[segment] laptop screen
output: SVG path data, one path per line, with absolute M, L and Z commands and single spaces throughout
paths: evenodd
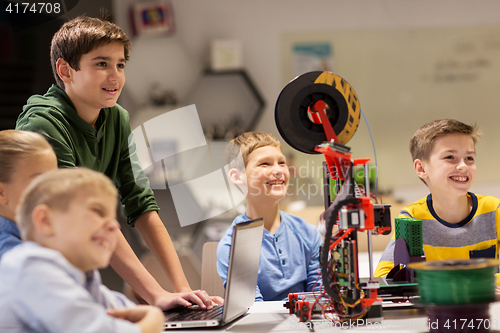
M 225 302 L 223 319 L 226 323 L 243 314 L 251 307 L 254 302 L 256 289 L 261 249 L 263 230 L 263 218 L 253 220 L 239 223 L 234 225 L 231 247 L 230 259 L 228 267 L 228 275 L 225 294 Z

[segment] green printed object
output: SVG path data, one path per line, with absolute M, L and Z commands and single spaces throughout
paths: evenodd
M 404 218 L 395 218 L 395 239 L 401 238 L 404 239 L 408 247 L 409 255 L 412 256 L 421 256 L 424 254 L 423 249 L 422 224 L 422 220 L 418 219 Z

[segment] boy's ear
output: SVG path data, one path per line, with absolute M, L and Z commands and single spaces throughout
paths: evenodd
M 56 63 L 56 68 L 58 75 L 63 82 L 68 84 L 71 80 L 71 69 L 72 69 L 68 62 L 61 58 L 59 58 Z
M 427 175 L 423 161 L 419 159 L 415 159 L 414 162 L 414 168 L 417 175 L 422 179 L 428 178 L 427 177 Z
M 6 204 L 8 203 L 7 192 L 6 194 L 5 184 L 1 182 L 0 183 L 0 204 Z
M 54 225 L 52 217 L 52 211 L 46 204 L 42 204 L 35 207 L 32 213 L 32 221 L 34 229 L 38 232 L 46 236 L 50 236 L 54 235 Z
M 234 184 L 237 185 L 243 185 L 244 183 L 242 178 L 241 171 L 235 168 L 231 168 L 228 173 L 229 177 Z

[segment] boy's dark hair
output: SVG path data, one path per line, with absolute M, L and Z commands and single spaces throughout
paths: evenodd
M 281 144 L 273 135 L 261 132 L 246 132 L 231 140 L 226 148 L 225 155 L 226 153 L 226 160 L 230 168 L 235 168 L 241 170 L 243 170 L 248 161 L 248 156 L 255 150 L 262 147 L 271 146 L 278 147 L 281 151 Z M 236 157 L 241 153 L 244 166 L 237 162 L 242 160 Z
M 58 75 L 56 67 L 57 60 L 61 58 L 67 62 L 75 70 L 79 70 L 79 63 L 82 55 L 90 52 L 96 48 L 116 41 L 122 43 L 124 47 L 124 59 L 128 60 L 131 47 L 131 42 L 129 38 L 120 27 L 115 24 L 105 20 L 84 16 L 80 16 L 65 23 L 54 35 L 52 39 L 50 56 L 53 73 L 57 84 L 61 89 L 65 89 L 64 83 Z

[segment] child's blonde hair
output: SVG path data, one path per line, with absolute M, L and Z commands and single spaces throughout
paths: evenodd
M 480 137 L 476 124 L 472 126 L 453 119 L 442 119 L 440 120 L 436 120 L 424 125 L 416 131 L 409 143 L 410 152 L 413 160 L 419 159 L 424 161 L 428 160 L 438 138 L 450 134 L 462 134 L 470 136 L 475 145 L 478 141 Z
M 235 168 L 241 170 L 247 165 L 249 155 L 255 150 L 262 147 L 271 146 L 278 147 L 281 151 L 281 144 L 273 135 L 262 132 L 246 132 L 231 140 L 226 148 L 226 160 L 230 168 Z M 243 159 L 244 165 L 240 165 L 237 161 L 242 161 L 236 157 L 241 153 Z
M 81 167 L 81 168 L 58 169 L 46 172 L 39 176 L 26 188 L 21 197 L 16 213 L 16 218 L 20 231 L 23 240 L 33 240 L 33 232 L 32 213 L 35 208 L 40 205 L 47 205 L 49 208 L 65 212 L 76 197 L 85 192 L 98 191 L 101 193 L 106 193 L 114 197 L 117 203 L 118 191 L 109 178 L 102 173 Z
M 52 147 L 43 136 L 37 133 L 33 132 L 17 130 L 4 130 L 0 132 L 0 182 L 5 183 L 9 183 L 16 168 L 19 160 L 30 157 L 39 152 L 50 149 L 52 152 Z

